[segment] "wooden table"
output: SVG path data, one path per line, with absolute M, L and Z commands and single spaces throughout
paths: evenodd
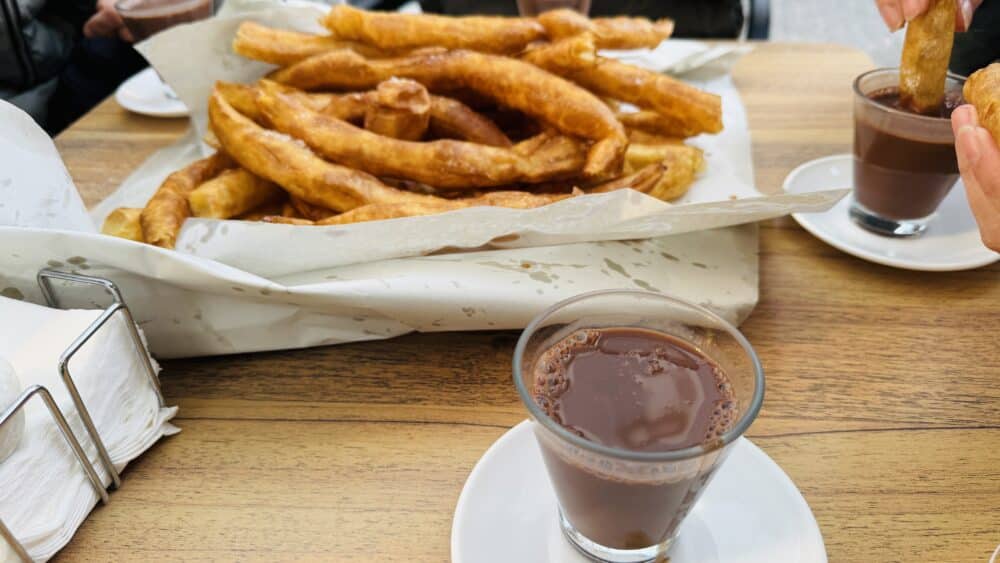
M 452 511 L 466 476 L 486 447 L 525 415 L 510 381 L 510 363 L 516 332 L 417 334 L 391 340 L 306 350 L 167 362 L 163 374 L 164 394 L 181 409 L 176 422 L 185 431 L 162 442 L 129 467 L 122 486 L 108 506 L 97 508 L 59 558 L 106 560 L 448 560 Z M 763 359 L 768 378 L 766 404 L 748 435 L 785 469 L 802 491 L 819 521 L 831 561 L 986 561 L 1000 538 L 1000 265 L 967 272 L 924 274 L 891 269 L 855 259 L 819 242 L 787 218 L 761 225 L 761 301 L 743 328 Z M 862 53 L 840 46 L 765 44 L 743 60 L 734 73 L 750 115 L 758 187 L 776 192 L 788 171 L 805 160 L 850 150 L 850 80 L 872 64 Z M 75 180 L 90 204 L 101 199 L 147 156 L 179 135 L 186 123 L 133 117 L 108 100 L 56 140 Z

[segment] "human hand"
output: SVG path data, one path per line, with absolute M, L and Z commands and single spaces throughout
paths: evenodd
M 95 13 L 84 25 L 83 30 L 84 36 L 89 38 L 96 37 L 113 37 L 117 36 L 123 40 L 130 43 L 135 40 L 123 22 L 115 7 L 116 0 L 97 0 L 96 9 Z
M 904 23 L 911 20 L 923 13 L 928 9 L 931 0 L 875 0 L 877 6 L 882 18 L 891 31 L 895 31 L 903 27 Z M 974 11 L 984 0 L 956 0 L 958 7 L 956 21 L 956 31 L 965 31 L 971 23 Z
M 964 105 L 955 109 L 952 115 L 952 126 L 955 136 L 955 144 L 959 167 L 965 187 L 969 203 L 978 224 L 983 243 L 988 247 L 1000 253 L 1000 148 L 987 130 L 979 126 L 975 108 L 971 105 Z

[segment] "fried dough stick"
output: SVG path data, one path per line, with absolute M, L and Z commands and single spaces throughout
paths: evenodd
M 637 154 L 627 161 L 626 167 L 634 170 L 628 175 L 585 189 L 589 193 L 602 193 L 625 188 L 631 188 L 664 201 L 672 201 L 686 194 L 693 183 L 698 172 L 704 165 L 704 160 L 700 150 L 682 145 L 659 145 L 641 147 L 642 158 Z
M 431 111 L 430 130 L 439 137 L 459 139 L 494 147 L 509 147 L 513 144 L 506 134 L 491 120 L 485 116 L 475 111 L 463 103 L 448 97 L 438 96 L 431 96 Z
M 559 9 L 546 12 L 538 16 L 538 21 L 544 28 L 550 40 L 555 41 L 584 33 L 593 33 L 597 47 L 604 49 L 624 49 L 653 48 L 672 35 L 674 28 L 674 20 L 664 19 L 654 21 L 644 18 L 619 17 L 590 19 L 574 10 L 566 9 Z
M 254 221 L 261 221 L 264 217 L 281 214 L 284 205 L 286 201 L 285 198 L 277 201 L 260 206 L 248 212 L 233 218 L 237 220 Z
M 998 146 L 1000 146 L 1000 63 L 993 63 L 973 73 L 967 80 L 963 89 L 964 98 L 975 107 L 979 123 L 991 133 Z
M 452 17 L 422 14 L 420 15 L 365 11 L 345 5 L 335 6 L 320 22 L 338 38 L 361 42 L 385 49 L 410 49 L 431 46 L 437 46 L 452 49 L 470 49 L 483 52 L 498 53 L 514 53 L 524 48 L 527 44 L 544 36 L 545 29 L 535 19 L 474 16 Z
M 456 100 L 440 96 L 431 96 L 430 119 L 430 129 L 440 137 L 460 139 L 491 146 L 508 147 L 512 145 L 510 139 L 493 121 Z M 362 123 L 370 103 L 370 92 L 363 92 L 343 94 L 315 93 L 306 93 L 288 87 L 287 92 L 296 93 L 303 104 L 316 111 L 353 123 Z M 219 81 L 215 87 L 235 110 L 261 124 L 263 118 L 256 106 L 257 87 L 253 86 Z
M 311 204 L 297 197 L 290 197 L 290 203 L 301 217 L 314 221 L 321 220 L 337 214 L 336 212 L 322 207 Z
M 631 143 L 626 154 L 625 172 L 630 173 L 655 162 L 672 161 L 679 159 L 684 162 L 689 162 L 695 170 L 700 170 L 704 165 L 703 151 L 697 148 L 681 144 L 664 144 L 650 145 Z
M 440 140 L 428 142 L 413 142 L 394 139 L 363 130 L 341 120 L 309 110 L 278 89 L 269 81 L 262 81 L 257 103 L 264 115 L 279 130 L 299 139 L 330 160 L 377 175 L 413 180 L 440 188 L 459 189 L 495 186 L 523 181 L 534 182 L 577 174 L 583 164 L 586 147 L 569 137 L 551 135 L 533 139 L 513 148 L 501 148 L 451 140 Z
M 521 111 L 549 124 L 564 133 L 596 141 L 589 151 L 584 173 L 593 177 L 619 171 L 627 140 L 624 129 L 607 106 L 588 91 L 525 62 L 514 59 L 461 50 L 388 59 L 368 60 L 351 51 L 341 50 L 315 56 L 274 73 L 273 80 L 304 89 L 313 89 L 325 87 L 357 89 L 370 88 L 394 75 L 416 80 L 432 90 L 444 88 L 466 87 L 493 98 L 501 104 Z
M 939 109 L 943 103 L 948 64 L 952 48 L 957 7 L 955 0 L 931 0 L 928 10 L 908 23 L 901 59 L 899 88 L 901 102 L 917 113 L 928 113 Z
M 215 90 L 238 112 L 258 123 L 264 123 L 264 118 L 256 105 L 257 90 L 256 86 L 220 81 L 216 81 Z M 349 104 L 355 103 L 345 96 L 338 96 L 326 93 L 312 93 L 308 94 L 292 88 L 286 88 L 288 95 L 295 96 L 297 101 L 317 111 L 326 111 L 331 105 L 335 106 L 332 112 L 341 113 L 347 113 Z M 361 112 L 361 117 L 367 104 L 359 105 Z
M 526 209 L 544 206 L 576 195 L 577 194 L 534 194 L 517 191 L 498 191 L 485 194 L 479 197 L 412 204 L 373 204 L 360 207 L 353 210 L 318 221 L 313 224 L 324 226 L 346 224 L 405 217 L 430 215 L 454 210 L 480 206 L 488 206 L 521 209 Z M 272 222 L 283 223 L 287 222 L 276 218 L 267 218 Z
M 370 203 L 401 203 L 435 201 L 440 198 L 406 192 L 387 186 L 369 174 L 329 163 L 316 156 L 299 141 L 280 133 L 264 129 L 232 108 L 219 93 L 213 93 L 209 102 L 209 119 L 220 142 L 226 151 L 248 171 L 278 184 L 292 195 L 312 204 L 342 212 Z
M 391 138 L 409 141 L 419 141 L 427 132 L 431 114 L 431 101 L 428 91 L 419 83 L 408 79 L 392 78 L 380 83 L 369 97 L 370 101 L 365 113 L 364 128 L 371 132 Z
M 689 120 L 648 110 L 639 110 L 641 111 L 628 113 L 620 112 L 616 114 L 620 122 L 629 130 L 637 130 L 664 137 L 679 138 L 685 138 L 697 135 L 701 132 L 698 127 L 693 125 Z
M 633 189 L 642 193 L 649 193 L 658 183 L 666 170 L 666 165 L 658 162 L 646 165 L 646 166 L 632 173 L 583 189 L 588 193 L 605 193 L 622 189 L 629 188 Z
M 190 192 L 204 182 L 216 176 L 224 170 L 234 166 L 232 159 L 222 152 L 217 152 L 211 156 L 194 162 L 174 172 L 167 177 L 147 203 L 140 216 L 144 242 L 165 248 L 174 248 L 178 234 L 185 219 L 191 215 L 187 197 Z
M 631 103 L 645 109 L 650 109 L 678 120 L 686 132 L 717 133 L 722 130 L 721 97 L 698 89 L 668 76 L 602 57 L 583 55 L 594 50 L 592 35 L 584 34 L 565 39 L 554 44 L 537 47 L 526 52 L 523 57 L 527 61 L 579 84 L 599 95 Z M 579 53 L 576 57 L 567 56 L 567 53 Z
M 659 145 L 666 144 L 683 144 L 684 139 L 680 138 L 655 134 L 636 129 L 629 129 L 629 139 L 631 144 Z
M 126 208 L 122 207 L 114 210 L 107 216 L 101 228 L 101 233 L 131 240 L 138 242 L 145 242 L 143 236 L 142 229 L 140 223 L 140 218 L 143 208 Z
M 430 100 L 430 115 L 429 128 L 437 137 L 458 139 L 498 147 L 511 147 L 512 143 L 505 133 L 490 119 L 472 109 L 463 103 L 448 97 L 431 95 Z M 363 121 L 371 102 L 372 92 L 335 95 L 317 111 L 353 123 Z M 324 94 L 306 94 L 307 96 Z
M 244 21 L 238 28 L 232 44 L 233 51 L 244 57 L 281 66 L 287 66 L 316 54 L 336 49 L 349 49 L 368 57 L 376 57 L 389 56 L 385 51 L 358 42 L 338 39 L 332 36 L 325 36 L 271 28 L 252 21 Z
M 270 202 L 279 201 L 285 194 L 278 186 L 241 168 L 224 171 L 214 178 L 203 183 L 188 195 L 188 202 L 194 216 L 221 219 L 227 219 L 241 215 Z
M 667 168 L 657 183 L 650 190 L 648 194 L 664 201 L 672 201 L 685 195 L 693 183 L 697 174 L 704 167 L 704 160 L 700 150 L 686 153 L 676 151 L 665 154 L 660 164 Z

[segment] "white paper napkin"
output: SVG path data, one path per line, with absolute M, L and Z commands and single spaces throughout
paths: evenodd
M 607 50 L 601 51 L 602 55 L 660 72 L 678 75 L 713 64 L 719 65 L 721 69 L 727 70 L 742 56 L 753 50 L 751 45 L 743 43 L 727 43 L 710 45 L 700 41 L 680 39 L 668 39 L 653 49 Z
M 15 452 L 0 464 L 0 516 L 35 560 L 47 560 L 66 544 L 97 502 L 99 498 L 40 399 L 34 398 L 25 408 L 24 433 Z M 179 430 L 168 422 L 176 412 L 176 408 L 162 408 L 144 371 L 143 363 L 133 346 L 123 315 L 114 317 L 81 348 L 70 364 L 74 380 L 117 470 L 121 470 L 162 436 L 175 434 Z M 59 355 L 101 314 L 99 310 L 56 310 L 0 296 L 0 356 L 11 363 L 24 388 L 39 383 L 50 391 L 105 484 L 112 481 L 99 462 L 97 452 L 82 423 L 57 369 Z

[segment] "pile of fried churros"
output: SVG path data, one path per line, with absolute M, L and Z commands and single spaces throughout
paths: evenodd
M 701 150 L 684 144 L 686 137 L 722 131 L 721 99 L 670 77 L 599 56 L 599 49 L 653 48 L 672 34 L 672 21 L 635 18 L 588 18 L 570 10 L 550 11 L 536 18 L 456 17 L 370 12 L 340 5 L 320 19 L 329 35 L 314 35 L 270 28 L 250 21 L 241 24 L 232 45 L 235 53 L 279 67 L 253 85 L 217 82 L 209 101 L 210 130 L 205 140 L 218 151 L 169 175 L 144 208 L 118 208 L 107 218 L 102 232 L 171 249 L 187 217 L 252 220 L 301 225 L 334 225 L 431 214 L 476 206 L 534 208 L 582 194 L 631 188 L 666 201 L 683 196 L 705 164 Z

